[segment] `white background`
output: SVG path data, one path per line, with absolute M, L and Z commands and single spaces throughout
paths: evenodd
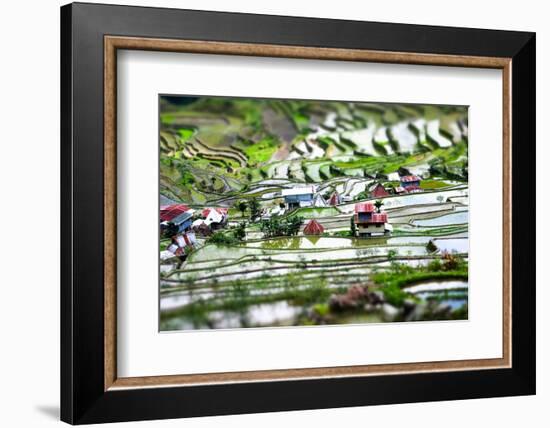
M 259 58 L 134 51 L 122 51 L 118 57 L 118 213 L 120 220 L 117 227 L 118 241 L 118 374 L 122 377 L 131 377 L 216 372 L 436 361 L 467 359 L 498 358 L 502 356 L 502 264 L 499 258 L 487 266 L 484 255 L 502 253 L 502 192 L 484 192 L 502 186 L 502 95 L 502 74 L 501 70 L 287 59 Z M 470 240 L 469 321 L 394 323 L 385 324 L 174 332 L 158 334 L 158 142 L 158 93 L 201 94 L 312 99 L 327 99 L 469 105 Z M 224 79 L 217 78 L 222 67 Z
M 59 145 L 59 7 L 61 1 L 29 1 L 4 3 L 0 15 L 0 30 L 2 34 L 2 62 L 0 85 L 1 124 L 0 129 L 0 179 L 3 205 L 0 214 L 1 258 L 0 283 L 3 293 L 0 302 L 0 322 L 2 337 L 2 351 L 0 355 L 0 420 L 3 427 L 42 427 L 58 425 L 59 387 Z M 135 423 L 124 426 L 194 427 L 249 427 L 310 426 L 323 427 L 346 426 L 469 427 L 488 425 L 502 428 L 528 425 L 536 427 L 548 425 L 547 407 L 550 403 L 549 332 L 550 317 L 543 303 L 549 299 L 550 276 L 542 270 L 550 256 L 550 252 L 544 242 L 548 242 L 548 230 L 543 224 L 543 214 L 550 210 L 548 187 L 538 186 L 537 220 L 539 232 L 537 242 L 538 281 L 537 328 L 538 396 L 326 410 Z M 439 0 L 425 1 L 395 0 L 391 2 L 361 2 L 350 0 L 334 2 L 279 0 L 267 3 L 240 0 L 226 1 L 150 1 L 125 1 L 132 4 L 366 20 L 537 31 L 537 74 L 538 78 L 537 117 L 537 173 L 539 183 L 544 180 L 546 162 L 550 157 L 548 128 L 544 126 L 550 113 L 546 100 L 549 95 L 549 74 L 550 29 L 547 24 L 548 12 L 541 1 L 527 0 L 519 2 L 465 0 L 449 6 Z M 39 255 L 26 253 L 28 237 L 14 225 L 37 223 L 41 225 Z

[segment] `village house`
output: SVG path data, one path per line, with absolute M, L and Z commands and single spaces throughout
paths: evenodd
M 312 207 L 314 204 L 314 199 L 316 190 L 315 186 L 307 186 L 303 187 L 297 187 L 289 189 L 282 189 L 281 195 L 284 199 L 286 209 L 290 210 L 303 207 Z
M 340 195 L 337 191 L 334 191 L 330 197 L 328 203 L 332 206 L 336 206 L 342 203 L 342 199 Z
M 223 227 L 227 224 L 228 216 L 228 208 L 205 208 L 201 214 L 204 219 L 205 224 L 209 226 L 214 229 Z
M 286 210 L 285 209 L 283 205 L 282 207 L 277 205 L 271 208 L 266 209 L 265 212 L 262 213 L 261 218 L 262 220 L 266 220 L 271 218 L 273 216 L 279 216 L 284 214 Z
M 192 226 L 194 230 L 199 231 L 204 235 L 208 235 L 206 228 L 213 230 L 218 229 L 223 227 L 227 224 L 228 218 L 228 208 L 206 208 L 202 210 L 201 215 L 202 218 L 193 221 Z
M 171 204 L 169 205 L 165 205 L 160 207 L 160 222 L 169 222 L 176 217 L 181 214 L 185 212 L 189 211 L 189 207 L 184 204 Z
M 164 226 L 171 229 L 176 233 L 180 233 L 185 231 L 191 227 L 193 220 L 193 213 L 189 211 L 185 211 L 168 221 L 161 223 L 161 227 Z
M 327 203 L 321 194 L 317 193 L 314 196 L 312 205 L 315 207 L 327 207 Z
M 374 185 L 369 188 L 370 196 L 372 198 L 380 198 L 384 197 L 389 196 L 389 193 L 382 184 L 378 182 L 378 183 Z
M 319 222 L 314 219 L 311 219 L 305 226 L 303 232 L 306 235 L 320 235 L 324 232 L 324 228 Z
M 398 172 L 395 172 L 387 174 L 387 180 L 390 181 L 400 181 L 400 176 Z
M 192 230 L 196 233 L 201 236 L 211 236 L 213 232 L 212 231 L 212 230 L 209 226 L 205 224 L 203 219 L 198 219 L 193 222 L 192 226 Z
M 410 192 L 413 190 L 419 190 L 420 188 L 420 183 L 421 179 L 419 176 L 413 175 L 405 175 L 407 176 L 402 176 L 400 179 L 400 187 L 402 187 L 405 191 Z
M 400 195 L 406 193 L 406 189 L 401 186 L 398 186 L 394 188 L 394 191 L 396 195 Z
M 383 212 L 376 212 L 376 209 L 373 203 L 369 202 L 362 202 L 355 205 L 354 222 L 357 236 L 370 236 L 373 234 L 389 234 L 392 230 L 392 226 L 388 222 L 387 213 Z
M 224 219 L 228 218 L 227 217 L 228 212 L 228 208 L 223 208 L 217 207 L 219 208 L 206 208 L 202 210 L 201 215 L 203 217 L 206 219 L 210 217 L 220 218 L 218 217 L 220 216 Z
M 171 204 L 173 205 L 162 206 L 160 209 L 160 227 L 163 234 L 174 235 L 186 231 L 191 227 L 193 219 L 194 210 L 190 209 L 187 205 L 181 204 Z
M 181 234 L 176 235 L 171 238 L 171 244 L 167 248 L 167 252 L 182 259 L 186 258 L 189 253 L 194 249 L 197 243 L 195 234 L 191 231 Z

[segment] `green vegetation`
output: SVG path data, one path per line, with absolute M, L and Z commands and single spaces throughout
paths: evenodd
M 179 128 L 178 131 L 181 138 L 182 142 L 186 142 L 194 135 L 195 131 L 194 129 L 186 128 Z
M 242 281 L 234 281 L 227 292 L 207 300 L 200 300 L 175 310 L 161 312 L 161 324 L 169 329 L 171 319 L 184 317 L 192 321 L 198 329 L 208 325 L 208 315 L 216 311 L 227 311 L 243 314 L 244 327 L 255 325 L 244 316 L 248 308 L 253 305 L 273 303 L 280 301 L 287 301 L 295 306 L 307 306 L 317 304 L 324 305 L 324 301 L 330 296 L 331 290 L 326 287 L 326 281 L 319 277 L 314 281 L 308 281 L 308 288 L 299 288 L 303 283 L 299 275 L 287 275 L 280 291 L 274 294 L 254 295 L 251 290 L 260 290 L 266 287 L 269 282 L 268 278 L 259 278 L 252 287 Z
M 467 279 L 467 262 L 455 254 L 439 253 L 433 239 L 451 237 L 440 248 L 467 248 L 468 226 L 463 213 L 452 218 L 456 225 L 440 216 L 468 211 L 468 120 L 466 107 L 322 101 L 193 97 L 160 97 L 160 192 L 167 200 L 191 206 L 197 219 L 204 208 L 227 207 L 229 221 L 196 230 L 197 244 L 188 255 L 177 258 L 161 252 L 161 329 L 251 327 L 263 325 L 310 325 L 407 320 L 406 308 L 415 307 L 416 319 L 467 318 L 467 292 L 438 292 L 428 297 L 407 293 L 406 286 L 415 282 L 442 279 Z M 384 236 L 356 237 L 353 200 L 371 199 L 368 189 L 378 182 L 390 190 L 391 196 L 373 202 L 378 212 L 387 212 L 393 232 Z M 307 183 L 316 189 L 315 206 L 289 209 L 281 196 L 282 190 L 303 186 Z M 393 173 L 422 175 L 421 194 L 398 195 L 389 188 L 399 186 Z M 301 233 L 304 219 L 316 219 L 325 230 L 315 237 Z M 335 191 L 342 201 L 336 206 L 323 206 Z M 393 304 L 400 315 L 390 319 L 383 312 Z M 434 310 L 451 302 L 453 307 L 452 315 Z M 158 248 L 165 252 L 170 240 L 162 239 Z M 422 305 L 431 308 L 418 315 Z M 465 302 L 458 311 L 456 302 Z
M 431 240 L 426 244 L 426 248 L 428 252 L 432 253 L 438 250 L 438 249 L 433 240 Z
M 468 230 L 468 225 L 449 225 L 451 226 L 434 227 L 423 229 L 419 228 L 413 229 L 394 229 L 393 236 L 435 236 L 433 237 L 444 236 L 458 233 L 467 232 Z
M 350 219 L 350 232 L 351 236 L 356 236 L 357 232 L 356 230 L 356 226 L 354 216 L 351 216 Z
M 229 246 L 233 245 L 238 244 L 240 240 L 235 233 L 231 233 L 220 231 L 215 233 L 208 239 L 208 243 L 215 244 L 222 246 Z
M 384 287 L 381 288 L 387 301 L 395 306 L 401 306 L 403 302 L 409 295 L 403 289 L 403 287 L 410 284 L 427 280 L 440 279 L 468 279 L 468 265 L 460 256 L 448 253 L 443 255 L 441 259 L 435 259 L 426 266 L 413 267 L 407 264 L 392 262 L 390 270 L 377 272 L 372 275 L 372 280 L 377 284 Z
M 298 234 L 300 228 L 303 223 L 303 217 L 299 216 L 281 217 L 277 216 L 273 216 L 267 220 L 263 220 L 260 224 L 260 229 L 264 235 L 265 238 L 269 238 L 279 236 L 294 236 Z
M 241 213 L 241 214 L 244 218 L 245 213 L 248 208 L 248 203 L 246 200 L 242 200 L 237 203 L 237 208 Z
M 236 227 L 233 233 L 236 239 L 240 240 L 238 241 L 242 241 L 245 239 L 246 235 L 246 222 L 240 222 Z
M 299 208 L 291 212 L 288 216 L 291 217 L 298 216 L 302 217 L 306 219 L 313 218 L 318 218 L 334 216 L 341 214 L 341 212 L 335 207 L 309 207 L 305 208 Z
M 467 147 L 466 110 L 459 107 L 420 106 L 403 108 L 384 104 L 356 104 L 351 110 L 347 103 L 286 100 L 265 100 L 218 98 L 200 98 L 180 105 L 172 105 L 167 101 L 161 102 L 161 189 L 165 196 L 189 201 L 191 190 L 184 186 L 193 185 L 173 161 L 191 160 L 195 183 L 209 182 L 212 176 L 216 177 L 215 186 L 194 186 L 193 202 L 214 200 L 222 193 L 237 193 L 245 186 L 272 178 L 290 179 L 299 182 L 318 183 L 338 177 L 378 176 L 395 172 L 402 168 L 428 164 L 432 174 L 444 179 L 467 180 Z M 395 136 L 391 143 L 395 153 L 386 154 L 385 143 L 375 143 L 375 151 L 345 137 L 349 132 L 363 129 L 370 124 L 387 127 L 404 120 L 413 120 L 420 117 L 441 120 L 440 134 L 448 137 L 451 124 L 457 123 L 465 138 L 446 148 L 417 145 L 415 150 L 409 149 L 410 144 L 402 142 Z M 440 180 L 426 180 L 421 188 L 429 190 L 443 187 L 446 183 Z M 274 155 L 278 161 L 287 159 L 288 167 L 273 167 Z M 333 125 L 323 122 L 332 111 L 336 114 Z M 307 138 L 317 127 L 326 131 L 312 138 Z
M 275 152 L 279 145 L 277 140 L 273 136 L 269 136 L 260 140 L 252 145 L 248 146 L 244 151 L 247 157 L 247 161 L 249 166 L 255 166 L 259 164 L 267 162 Z
M 250 217 L 253 222 L 260 214 L 260 206 L 259 201 L 254 196 L 253 198 L 249 200 L 248 205 L 250 212 Z
M 444 188 L 449 186 L 449 184 L 444 181 L 438 180 L 422 180 L 420 183 L 420 188 L 423 189 L 428 190 Z

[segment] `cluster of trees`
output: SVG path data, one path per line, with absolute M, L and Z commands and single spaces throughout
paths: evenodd
M 262 221 L 260 225 L 260 229 L 266 238 L 278 236 L 294 236 L 298 234 L 300 228 L 303 223 L 303 217 L 299 216 L 293 216 L 284 218 L 278 216 L 274 216 L 269 219 Z
M 236 206 L 241 213 L 243 217 L 248 209 L 250 212 L 250 218 L 252 221 L 260 216 L 260 203 L 256 198 L 252 198 L 248 201 L 244 200 L 239 201 Z
M 164 238 L 170 238 L 173 236 L 177 235 L 179 230 L 178 226 L 172 223 L 168 223 L 167 225 L 163 224 L 161 224 L 160 228 L 161 236 Z
M 356 227 L 355 220 L 354 216 L 351 216 L 350 219 L 350 232 L 353 237 L 357 236 L 356 235 Z
M 432 176 L 437 176 L 453 180 L 468 180 L 468 163 L 467 159 L 461 162 L 454 162 L 451 164 L 446 160 L 442 157 L 437 157 L 429 162 L 430 167 L 429 171 Z
M 235 236 L 233 233 L 228 233 L 221 231 L 215 233 L 208 239 L 208 243 L 212 243 L 217 244 L 223 246 L 227 246 L 237 244 L 239 241 Z
M 242 241 L 245 239 L 246 235 L 246 222 L 240 222 L 236 227 L 233 233 L 234 235 L 238 240 Z
M 234 245 L 244 240 L 246 236 L 246 222 L 242 221 L 244 222 L 239 223 L 236 227 L 229 231 L 224 231 L 222 230 L 213 234 L 207 241 L 212 244 L 225 245 Z
M 228 246 L 237 244 L 244 240 L 246 236 L 246 222 L 240 222 L 235 228 L 230 231 L 219 231 L 215 233 L 209 238 L 208 242 L 224 246 Z

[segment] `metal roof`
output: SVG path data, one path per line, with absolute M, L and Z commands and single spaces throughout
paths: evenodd
M 411 182 L 420 181 L 421 179 L 421 178 L 415 175 L 408 175 L 400 178 L 400 181 L 404 183 Z
M 180 224 L 192 218 L 192 213 L 188 212 L 184 212 L 173 218 L 170 222 L 176 224 Z
M 355 206 L 355 212 L 358 213 L 369 213 L 374 212 L 375 208 L 372 202 L 363 202 L 361 203 L 357 203 Z
M 300 195 L 307 194 L 311 194 L 315 193 L 316 189 L 315 186 L 307 186 L 305 187 L 297 187 L 289 189 L 284 189 L 281 191 L 281 195 L 284 196 Z
M 208 217 L 212 209 L 213 210 L 214 210 L 221 215 L 226 215 L 228 212 L 228 208 L 223 208 L 218 207 L 214 208 L 205 208 L 201 213 L 202 216 L 204 217 Z
M 314 219 L 311 219 L 306 225 L 303 230 L 304 234 L 310 234 L 308 235 L 316 234 L 320 234 L 324 232 L 324 227 Z
M 371 222 L 374 223 L 383 223 L 387 222 L 387 214 L 385 213 L 373 213 L 372 215 Z
M 184 204 L 174 204 L 170 205 L 160 206 L 160 221 L 170 221 L 179 215 L 189 210 L 188 206 Z

